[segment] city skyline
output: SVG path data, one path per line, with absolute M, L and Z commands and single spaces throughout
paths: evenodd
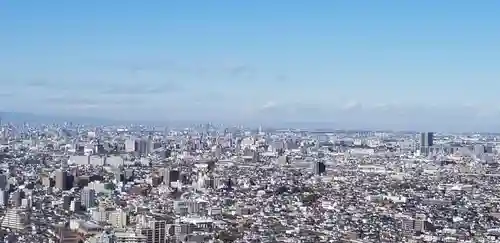
M 5 38 L 0 39 L 0 85 L 0 110 L 67 116 L 83 116 L 145 120 L 204 120 L 273 123 L 287 121 L 327 122 L 341 126 L 389 128 L 464 129 L 496 129 L 500 124 L 500 100 L 496 95 L 499 75 L 497 71 L 500 35 L 498 31 L 499 18 L 495 13 L 500 4 L 494 0 L 475 3 L 464 1 L 426 1 L 412 2 L 390 1 L 365 2 L 343 1 L 296 3 L 254 1 L 250 2 L 173 2 L 151 1 L 147 4 L 91 1 L 81 2 L 48 1 L 24 3 L 7 2 L 0 9 L 0 30 Z

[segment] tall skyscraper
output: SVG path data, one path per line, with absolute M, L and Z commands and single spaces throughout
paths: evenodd
M 95 190 L 87 187 L 86 187 L 82 190 L 81 195 L 81 203 L 87 208 L 91 208 L 95 206 L 95 201 L 96 195 Z
M 317 175 L 321 175 L 325 173 L 326 171 L 326 167 L 324 162 L 317 161 L 316 163 L 315 161 L 314 168 L 314 173 Z
M 8 180 L 8 178 L 6 174 L 0 174 L 0 189 L 4 190 L 7 189 L 8 185 L 9 185 Z
M 125 152 L 129 153 L 137 151 L 136 150 L 136 140 L 134 139 L 130 139 L 126 140 L 124 145 L 125 147 Z
M 146 155 L 150 154 L 153 151 L 154 141 L 151 135 L 144 141 L 146 142 L 146 146 L 145 151 Z
M 163 180 L 166 185 L 170 185 L 170 182 L 174 182 L 178 180 L 179 180 L 179 178 L 180 174 L 178 170 L 172 170 L 168 168 L 164 168 L 163 171 Z
M 420 151 L 424 154 L 429 154 L 430 151 L 432 146 L 434 145 L 434 133 L 432 132 L 422 132 L 420 135 Z
M 142 138 L 135 141 L 135 152 L 139 154 L 138 155 L 142 156 L 146 156 L 148 153 L 148 139 L 147 139 Z
M 62 190 L 66 190 L 67 188 L 67 172 L 62 170 L 57 170 L 56 173 L 55 180 L 56 188 L 58 188 Z
M 67 195 L 64 195 L 63 197 L 63 201 L 62 208 L 65 210 L 70 210 L 71 204 L 71 200 L 72 200 L 71 196 Z
M 432 132 L 422 132 L 420 136 L 420 146 L 423 147 L 429 147 L 433 146 L 434 137 L 434 133 Z
M 9 196 L 9 192 L 5 190 L 1 189 L 0 190 L 0 206 L 7 206 L 8 204 Z

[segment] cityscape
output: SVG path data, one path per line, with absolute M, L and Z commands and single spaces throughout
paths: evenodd
M 91 242 L 95 243 L 234 242 L 495 242 L 500 233 L 500 219 L 497 184 L 500 173 L 498 166 L 499 134 L 451 134 L 423 132 L 353 131 L 227 127 L 211 124 L 195 125 L 184 128 L 133 126 L 87 126 L 68 123 L 61 125 L 17 125 L 5 123 L 1 126 L 1 146 L 0 205 L 2 209 L 0 223 L 3 242 Z
M 284 1 L 274 0 L 156 0 L 140 1 L 0 0 L 0 243 L 500 243 L 500 9 L 500 0 L 467 1 L 463 0 L 377 0 L 365 1 L 343 0 Z

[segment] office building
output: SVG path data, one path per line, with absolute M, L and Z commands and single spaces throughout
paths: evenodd
M 103 207 L 98 207 L 100 208 L 94 208 L 90 210 L 91 212 L 91 216 L 93 220 L 100 223 L 105 222 L 106 222 L 109 220 L 109 216 L 111 212 L 107 210 L 107 209 Z
M 68 187 L 67 182 L 67 178 L 68 176 L 66 171 L 61 170 L 57 170 L 56 173 L 55 180 L 55 184 L 56 188 L 57 188 L 61 190 L 67 190 Z
M 4 189 L 3 190 L 7 189 L 8 185 L 9 185 L 8 180 L 8 178 L 6 174 L 0 174 L 0 189 Z
M 62 208 L 65 210 L 70 210 L 71 204 L 71 200 L 72 200 L 71 196 L 67 195 L 64 195 L 63 197 L 62 204 Z
M 414 227 L 414 231 L 419 232 L 425 232 L 425 227 L 426 215 L 424 214 L 416 214 L 415 218 Z
M 82 205 L 80 200 L 74 199 L 71 202 L 70 207 L 70 211 L 75 212 L 81 211 L 80 210 Z
M 130 139 L 126 140 L 124 145 L 125 149 L 125 152 L 130 153 L 135 152 L 136 150 L 136 140 L 134 139 Z
M 138 153 L 138 155 L 142 156 L 146 156 L 148 154 L 149 150 L 148 146 L 149 144 L 147 139 L 138 139 L 140 140 L 136 140 L 136 151 L 134 152 Z
M 113 227 L 118 228 L 125 228 L 127 225 L 127 213 L 121 209 L 119 209 L 115 211 L 111 213 L 110 212 L 109 221 L 109 222 Z
M 326 171 L 326 167 L 324 162 L 318 161 L 316 163 L 315 161 L 314 168 L 314 174 L 317 175 L 323 175 Z
M 434 144 L 434 133 L 432 132 L 424 132 L 420 134 L 420 151 L 424 154 L 428 154 L 431 150 L 431 148 Z
M 8 206 L 9 194 L 9 192 L 5 190 L 0 189 L 0 206 L 4 206 L 2 207 Z
M 17 207 L 21 207 L 22 205 L 22 200 L 25 196 L 25 195 L 24 191 L 20 190 L 18 190 L 12 193 L 12 206 Z
M 420 146 L 423 147 L 430 147 L 434 145 L 434 133 L 432 132 L 424 132 L 420 134 Z
M 165 168 L 163 171 L 163 180 L 166 185 L 170 185 L 171 182 L 175 182 L 180 179 L 180 174 L 178 170 L 172 170 L 168 168 Z
M 96 194 L 95 190 L 87 187 L 86 187 L 82 190 L 81 195 L 81 199 L 82 205 L 86 207 L 87 208 L 91 208 L 95 206 Z
M 169 233 L 168 227 L 173 221 L 172 219 L 164 217 L 160 215 L 143 215 L 139 217 L 138 224 L 140 226 L 142 235 L 146 236 L 148 242 L 155 243 L 162 243 L 167 242 L 168 238 L 168 231 Z

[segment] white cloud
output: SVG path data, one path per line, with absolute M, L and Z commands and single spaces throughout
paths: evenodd
M 275 108 L 279 105 L 275 102 L 273 101 L 269 101 L 265 103 L 261 108 L 263 110 Z
M 340 108 L 343 110 L 350 110 L 360 108 L 362 107 L 362 104 L 360 102 L 353 100 L 348 102 Z

